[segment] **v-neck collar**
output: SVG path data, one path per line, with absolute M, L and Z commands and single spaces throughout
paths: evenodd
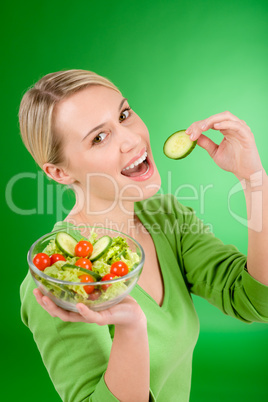
M 160 269 L 163 281 L 164 293 L 163 301 L 161 307 L 137 282 L 136 287 L 137 289 L 151 300 L 156 306 L 162 310 L 166 310 L 167 306 L 168 306 L 169 294 L 168 279 L 167 281 L 166 275 L 167 273 L 164 267 L 165 262 L 163 257 L 163 253 L 160 253 L 161 247 L 163 248 L 163 245 L 160 246 L 160 237 L 163 244 L 163 241 L 167 243 L 167 249 L 169 248 L 169 244 L 163 232 L 157 234 L 153 234 L 146 224 L 146 229 L 148 231 L 152 238 L 156 251 Z M 146 223 L 146 211 L 154 210 L 150 208 L 146 209 L 143 208 L 142 202 L 138 202 L 134 204 L 134 210 L 136 214 L 139 218 L 142 224 Z M 146 260 L 146 254 L 145 257 Z

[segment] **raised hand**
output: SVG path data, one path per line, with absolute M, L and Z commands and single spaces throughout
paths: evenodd
M 262 165 L 253 135 L 249 126 L 243 121 L 228 111 L 227 111 L 213 115 L 203 120 L 192 123 L 186 131 L 192 140 L 197 140 L 197 144 L 206 150 L 218 166 L 224 170 L 232 172 L 239 180 L 243 179 L 250 180 L 251 175 L 263 169 Z M 222 133 L 224 137 L 221 143 L 218 146 L 214 141 L 201 133 L 210 129 L 217 130 Z

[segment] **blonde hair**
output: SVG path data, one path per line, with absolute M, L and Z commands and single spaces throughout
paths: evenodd
M 120 91 L 110 80 L 91 71 L 83 70 L 74 69 L 70 70 L 62 71 L 47 74 L 31 87 L 27 91 L 23 96 L 20 105 L 19 113 L 20 133 L 23 141 L 26 147 L 37 163 L 42 168 L 44 163 L 58 164 L 63 162 L 63 155 L 61 147 L 60 137 L 55 132 L 53 125 L 53 112 L 55 105 L 68 96 L 82 89 L 91 85 L 101 85 L 115 90 L 120 93 Z

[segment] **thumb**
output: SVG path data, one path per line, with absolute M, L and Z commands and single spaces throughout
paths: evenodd
M 206 150 L 211 157 L 214 158 L 215 155 L 219 146 L 212 141 L 211 139 L 206 136 L 202 134 L 201 134 L 197 141 L 197 144 L 201 147 Z

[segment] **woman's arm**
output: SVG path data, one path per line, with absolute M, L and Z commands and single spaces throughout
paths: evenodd
M 241 183 L 243 187 L 246 200 L 248 221 L 248 246 L 247 269 L 251 276 L 260 282 L 268 286 L 268 189 L 268 180 L 267 175 L 262 165 L 253 135 L 246 123 L 229 112 L 224 112 L 212 116 L 204 120 L 193 123 L 186 131 L 192 140 L 198 140 L 197 144 L 206 150 L 218 166 L 227 171 L 234 173 Z M 218 130 L 225 136 L 219 145 L 215 144 L 211 139 L 203 135 L 201 131 L 206 131 L 210 129 Z
M 115 326 L 115 333 L 108 365 L 104 378 L 107 385 L 110 390 L 120 401 L 133 402 L 139 401 L 142 402 L 149 402 L 149 374 L 150 369 L 149 360 L 149 351 L 146 322 L 142 321 L 142 322 L 132 327 L 127 327 Z
M 243 187 L 246 201 L 248 222 L 251 222 L 248 226 L 248 244 L 247 267 L 249 274 L 258 281 L 268 286 L 268 178 L 266 173 L 263 169 L 253 175 L 249 181 L 245 181 L 241 183 Z
M 109 309 L 98 312 L 94 312 L 81 303 L 77 304 L 79 313 L 70 312 L 62 309 L 55 305 L 49 298 L 45 296 L 36 288 L 34 292 L 37 302 L 53 317 L 59 317 L 62 321 L 75 322 L 95 323 L 101 326 L 115 324 L 115 330 L 113 342 L 107 369 L 104 375 L 105 382 L 111 393 L 119 400 L 123 402 L 130 402 L 134 401 L 149 402 L 149 387 L 150 377 L 149 350 L 147 332 L 147 323 L 145 315 L 138 304 L 132 297 L 128 296 L 121 302 Z

